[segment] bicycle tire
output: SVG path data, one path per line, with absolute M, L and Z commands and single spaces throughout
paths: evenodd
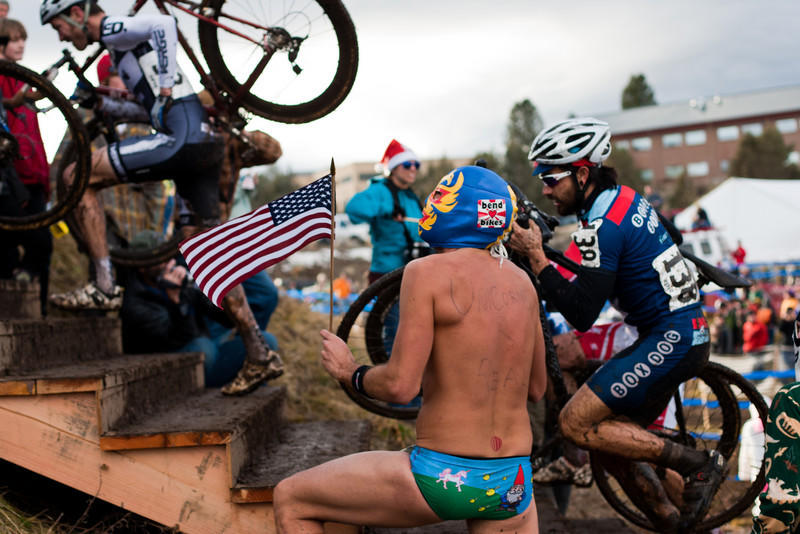
M 308 95 L 299 96 L 309 100 L 287 104 L 275 102 L 278 98 L 258 96 L 268 89 L 262 86 L 241 96 L 241 104 L 248 110 L 269 120 L 286 123 L 306 123 L 327 115 L 343 102 L 354 84 L 358 65 L 358 48 L 355 27 L 344 5 L 338 0 L 316 0 L 303 7 L 304 11 L 315 4 L 323 11 L 313 22 L 319 21 L 323 17 L 329 21 L 336 38 L 337 54 L 335 70 L 327 87 L 319 91 L 317 87 Z M 214 80 L 231 95 L 236 95 L 245 81 L 238 79 L 229 66 L 237 57 L 246 61 L 251 68 L 255 62 L 251 54 L 263 49 L 259 46 L 249 45 L 251 55 L 239 53 L 237 49 L 249 42 L 240 37 L 227 51 L 222 51 L 219 39 L 221 31 L 235 39 L 235 35 L 214 24 L 201 20 L 198 29 L 201 50 Z M 215 21 L 226 18 L 222 8 L 227 0 L 204 0 L 201 9 L 204 16 Z M 261 6 L 260 13 L 254 13 L 255 9 L 248 5 L 240 9 L 251 11 L 237 16 L 246 20 L 263 22 L 262 27 L 278 28 L 270 25 L 270 21 L 259 21 L 259 15 L 266 19 L 268 7 Z M 312 21 L 305 13 L 289 12 L 276 19 L 281 24 L 288 24 L 295 21 L 307 22 L 309 27 Z M 244 33 L 248 28 L 240 23 L 235 29 Z M 228 0 L 228 9 L 238 9 Z M 281 75 L 273 69 L 270 73 L 275 77 Z M 287 73 L 289 78 L 300 75 L 296 73 Z M 270 63 L 283 58 L 272 57 Z M 257 41 L 263 41 L 266 35 L 261 35 Z M 256 82 L 265 77 L 263 71 Z M 280 90 L 286 90 L 284 84 L 273 84 L 281 85 Z M 329 73 L 324 73 L 325 84 Z M 316 35 L 326 35 L 327 30 Z M 229 24 L 238 24 L 233 20 Z
M 394 304 L 398 302 L 400 290 L 401 276 L 394 275 L 395 283 L 387 283 L 387 285 L 377 296 L 372 308 L 368 313 L 365 328 L 365 342 L 368 354 L 373 364 L 377 365 L 388 361 L 389 355 L 386 350 L 385 335 L 384 329 L 386 318 L 393 308 Z
M 85 126 L 68 99 L 45 78 L 31 70 L 11 62 L 0 60 L 0 75 L 21 81 L 37 91 L 61 114 L 74 141 L 74 151 L 76 155 L 75 177 L 71 186 L 63 197 L 58 199 L 46 210 L 36 214 L 18 217 L 0 216 L 0 230 L 18 231 L 35 229 L 47 226 L 61 219 L 77 205 L 89 183 L 91 154 L 89 138 Z
M 405 267 L 401 267 L 383 276 L 364 290 L 348 309 L 337 328 L 337 335 L 347 343 L 359 363 L 366 363 L 373 361 L 365 353 L 366 347 L 363 339 L 353 334 L 359 318 L 367 305 L 386 291 L 393 291 L 392 287 L 398 287 Z M 367 397 L 356 392 L 347 384 L 340 383 L 341 387 L 351 400 L 366 410 L 378 415 L 402 420 L 415 419 L 419 411 L 418 407 L 399 406 L 383 401 Z
M 109 246 L 109 255 L 112 263 L 118 266 L 135 268 L 152 266 L 169 260 L 178 254 L 178 246 L 182 239 L 176 232 L 169 240 L 154 248 L 140 248 L 134 249 Z M 70 229 L 70 233 L 78 244 L 79 250 L 86 250 L 85 239 L 74 217 L 69 213 L 63 218 Z M 75 160 L 72 156 L 75 152 L 73 148 L 73 141 L 71 140 L 65 144 L 64 153 L 71 155 L 58 161 L 57 174 L 61 175 L 68 165 Z
M 736 452 L 741 424 L 741 415 L 737 397 L 729 386 L 733 383 L 750 402 L 754 402 L 762 419 L 766 420 L 767 407 L 761 396 L 753 386 L 740 375 L 721 365 L 710 362 L 697 376 L 709 386 L 722 412 L 721 432 L 716 449 L 730 461 Z M 720 487 L 711 508 L 704 518 L 692 528 L 699 532 L 709 530 L 725 523 L 744 512 L 751 504 L 763 487 L 765 473 L 763 460 L 760 473 L 747 489 L 731 502 L 720 503 L 725 499 L 717 499 L 721 491 L 729 491 L 726 487 L 727 480 Z M 621 489 L 614 488 L 608 474 L 603 467 L 597 454 L 591 453 L 590 458 L 593 476 L 601 493 L 612 508 L 631 523 L 648 530 L 657 531 L 657 529 L 644 514 L 627 497 Z

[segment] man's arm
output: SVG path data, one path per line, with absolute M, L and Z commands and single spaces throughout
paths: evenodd
M 177 28 L 175 20 L 172 16 L 160 14 L 139 14 L 133 17 L 106 17 L 103 21 L 101 32 L 101 41 L 109 47 L 121 50 L 128 50 L 147 40 L 152 40 L 158 60 L 159 85 L 163 96 L 171 96 L 171 90 L 174 85 L 177 68 Z
M 359 223 L 370 222 L 374 219 L 380 217 L 390 217 L 394 209 L 393 201 L 389 190 L 384 185 L 379 187 L 372 183 L 367 189 L 355 195 L 346 205 L 345 210 L 353 223 Z M 385 189 L 385 196 L 383 193 L 380 189 Z
M 542 328 L 541 320 L 537 309 L 535 325 L 536 325 L 534 334 L 535 338 L 529 385 L 529 391 L 528 396 L 531 401 L 536 402 L 542 398 L 546 389 L 547 383 L 547 371 L 545 361 L 545 354 L 546 350 Z
M 363 388 L 368 395 L 385 401 L 407 404 L 419 393 L 424 371 L 432 350 L 434 333 L 433 296 L 423 278 L 420 264 L 411 262 L 405 269 L 400 292 L 400 313 L 399 326 L 392 350 L 392 356 L 388 362 L 370 369 L 363 378 Z M 351 378 L 358 366 L 345 342 L 327 330 L 322 330 L 321 334 L 323 338 L 322 363 L 331 376 L 343 383 L 350 384 Z
M 528 257 L 533 271 L 539 279 L 545 300 L 552 303 L 574 328 L 580 331 L 588 330 L 597 318 L 606 301 L 612 294 L 617 274 L 601 268 L 593 268 L 581 267 L 575 280 L 571 282 L 564 278 L 550 263 L 546 257 L 542 246 L 541 233 L 536 224 L 524 229 L 515 222 L 509 244 L 516 250 Z

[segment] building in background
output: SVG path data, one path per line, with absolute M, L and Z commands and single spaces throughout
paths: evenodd
M 630 152 L 645 181 L 650 182 L 659 190 L 670 191 L 676 179 L 685 172 L 700 189 L 708 190 L 719 184 L 730 175 L 728 169 L 746 132 L 758 136 L 769 126 L 775 126 L 787 144 L 794 145 L 795 150 L 789 157 L 795 163 L 799 160 L 800 138 L 800 85 L 732 95 L 693 99 L 683 102 L 634 108 L 614 113 L 594 115 L 610 124 L 615 147 L 625 148 Z

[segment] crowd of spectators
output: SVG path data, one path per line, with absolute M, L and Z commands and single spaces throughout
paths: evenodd
M 788 287 L 779 299 L 770 299 L 762 290 L 755 290 L 751 294 L 739 296 L 721 297 L 716 300 L 708 318 L 713 351 L 723 354 L 755 354 L 763 351 L 767 346 L 778 346 L 788 354 L 791 352 L 791 334 L 799 303 L 794 289 Z M 792 360 L 787 360 L 787 367 L 793 367 Z

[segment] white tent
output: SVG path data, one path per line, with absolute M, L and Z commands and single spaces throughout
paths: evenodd
M 712 225 L 719 230 L 730 247 L 735 248 L 739 239 L 747 254 L 746 263 L 768 263 L 800 260 L 800 180 L 777 180 L 738 178 L 730 178 L 675 216 L 675 225 L 682 230 L 689 230 L 698 208 L 702 207 L 706 212 Z

